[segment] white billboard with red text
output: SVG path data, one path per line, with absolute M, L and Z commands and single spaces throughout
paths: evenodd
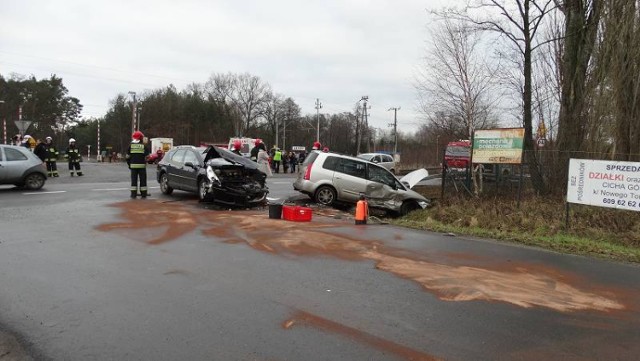
M 640 163 L 632 162 L 574 159 L 570 159 L 567 194 L 567 202 L 595 206 L 629 210 L 640 211 Z

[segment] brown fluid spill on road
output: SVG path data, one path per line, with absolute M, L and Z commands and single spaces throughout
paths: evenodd
M 391 353 L 408 360 L 421 361 L 433 361 L 438 359 L 430 355 L 421 352 L 359 330 L 303 311 L 298 311 L 289 319 L 283 322 L 282 327 L 287 330 L 297 325 L 310 326 L 328 332 L 342 335 L 361 343 L 366 344 L 384 352 Z
M 113 231 L 124 233 L 125 236 L 151 244 L 161 244 L 175 239 L 196 229 L 198 224 L 197 218 L 192 210 L 180 205 L 174 205 L 168 206 L 164 203 L 149 201 L 130 201 L 113 204 L 112 206 L 118 208 L 122 211 L 121 217 L 128 221 L 122 222 L 109 223 L 98 226 L 96 229 L 104 232 Z M 145 235 L 141 230 L 147 230 L 147 237 L 141 239 L 140 235 Z M 158 229 L 163 231 L 157 232 Z
M 139 229 L 153 229 L 170 225 L 157 235 L 148 232 L 149 238 L 144 241 L 150 244 L 158 244 L 176 239 L 201 227 L 202 233 L 220 239 L 226 243 L 245 243 L 254 249 L 276 255 L 325 256 L 354 261 L 374 261 L 379 269 L 416 282 L 441 299 L 449 301 L 465 301 L 478 300 L 503 302 L 526 308 L 543 307 L 562 312 L 583 311 L 594 311 L 607 312 L 626 309 L 625 305 L 619 300 L 622 295 L 602 286 L 590 284 L 574 275 L 552 268 L 518 262 L 502 263 L 490 262 L 446 262 L 441 259 L 437 262 L 403 249 L 385 246 L 382 242 L 364 239 L 355 239 L 332 233 L 332 228 L 349 224 L 322 217 L 314 218 L 313 222 L 291 222 L 269 219 L 264 211 L 238 212 L 203 211 L 198 209 L 181 205 L 156 202 L 124 202 L 113 205 L 123 210 L 122 217 L 128 221 L 101 225 L 98 229 L 104 231 L 128 231 L 125 235 L 135 239 L 140 236 Z

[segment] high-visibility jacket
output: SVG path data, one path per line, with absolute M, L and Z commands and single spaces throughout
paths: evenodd
M 129 146 L 126 153 L 126 159 L 130 169 L 137 169 L 146 167 L 146 157 L 149 153 L 148 149 L 147 149 L 143 143 L 136 143 L 132 142 Z
M 47 149 L 46 147 L 47 154 L 46 152 L 46 157 L 45 161 L 50 162 L 56 162 L 58 158 L 59 153 L 55 147 L 51 144 L 52 145 L 46 145 Z
M 70 163 L 75 163 L 80 162 L 80 155 L 79 150 L 77 147 L 73 146 L 69 146 L 66 151 L 65 155 L 65 159 L 66 157 Z
M 278 150 L 276 150 L 274 154 L 273 159 L 275 161 L 281 161 L 282 157 L 282 152 Z

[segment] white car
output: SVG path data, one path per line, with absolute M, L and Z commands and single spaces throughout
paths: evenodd
M 391 173 L 396 174 L 396 163 L 394 159 L 391 155 L 380 153 L 364 153 L 357 156 L 357 157 L 379 165 L 385 168 L 391 172 Z

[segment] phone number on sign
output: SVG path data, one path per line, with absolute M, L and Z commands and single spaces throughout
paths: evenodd
M 618 200 L 610 198 L 603 198 L 602 201 L 605 204 L 630 207 L 631 208 L 635 207 L 639 207 L 640 209 L 640 202 L 634 201 L 629 201 L 618 199 Z

